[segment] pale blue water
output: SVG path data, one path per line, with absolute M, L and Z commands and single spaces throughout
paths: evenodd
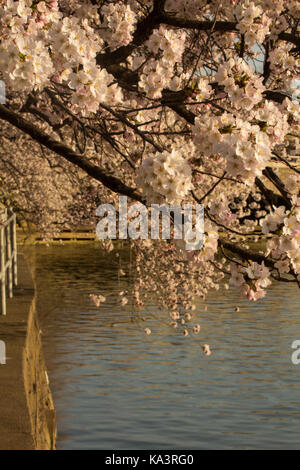
M 292 365 L 291 358 L 293 341 L 300 338 L 300 290 L 289 284 L 274 285 L 266 298 L 254 304 L 241 299 L 237 293 L 221 290 L 212 294 L 208 300 L 206 313 L 199 307 L 201 332 L 196 341 L 179 335 L 170 327 L 159 328 L 155 323 L 146 322 L 153 332 L 149 337 L 143 333 L 144 324 L 134 322 L 130 306 L 122 307 L 117 305 L 117 291 L 130 285 L 130 280 L 126 277 L 119 286 L 117 269 L 112 263 L 112 257 L 103 256 L 98 248 L 88 245 L 42 246 L 35 248 L 38 288 L 38 307 L 43 333 L 43 343 L 58 420 L 58 449 L 146 450 L 151 449 L 189 450 L 202 449 L 300 449 L 300 365 Z M 91 293 L 111 294 L 101 308 L 94 307 L 87 295 Z M 200 347 L 201 342 L 209 343 L 213 352 L 210 357 L 204 357 Z M 240 312 L 234 312 L 234 305 L 240 305 Z M 150 305 L 147 309 L 156 313 L 155 307 Z

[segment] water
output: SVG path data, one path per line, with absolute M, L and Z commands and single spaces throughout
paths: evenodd
M 131 284 L 128 277 L 118 280 L 117 269 L 112 256 L 105 256 L 93 245 L 43 246 L 34 249 L 38 293 L 37 305 L 42 329 L 44 350 L 58 418 L 58 449 L 104 449 L 108 450 L 139 449 L 199 450 L 204 449 L 300 449 L 300 365 L 292 365 L 291 358 L 293 341 L 300 338 L 300 301 L 299 290 L 291 284 L 275 284 L 266 298 L 254 304 L 241 299 L 237 293 L 221 290 L 213 293 L 208 300 L 206 313 L 199 303 L 201 332 L 197 340 L 183 337 L 167 326 L 162 328 L 150 320 L 147 324 L 154 332 L 149 336 L 144 334 L 145 323 L 135 321 L 130 306 L 120 307 L 117 302 L 119 289 L 126 289 Z M 97 309 L 87 296 L 91 293 L 108 295 L 107 302 Z M 209 357 L 204 356 L 200 346 L 201 342 L 209 343 L 213 352 Z M 155 305 L 148 305 L 148 313 L 156 313 Z M 234 312 L 234 305 L 239 305 L 240 311 Z

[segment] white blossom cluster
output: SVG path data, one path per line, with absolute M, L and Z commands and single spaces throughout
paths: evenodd
M 160 98 L 163 89 L 168 88 L 174 91 L 180 88 L 182 81 L 185 77 L 185 75 L 180 69 L 176 75 L 174 72 L 174 67 L 181 59 L 184 50 L 185 38 L 185 33 L 180 31 L 168 30 L 163 26 L 160 26 L 159 30 L 154 31 L 147 42 L 148 49 L 154 54 L 160 53 L 161 56 L 158 60 L 154 59 L 150 59 L 145 65 L 139 81 L 139 88 L 146 92 L 147 96 L 151 98 Z
M 215 76 L 215 80 L 221 85 L 223 85 L 226 92 L 234 108 L 239 110 L 241 109 L 250 110 L 258 103 L 262 100 L 262 93 L 265 89 L 264 85 L 262 84 L 263 78 L 258 76 L 242 58 L 236 59 L 232 58 L 220 65 Z
M 265 132 L 261 131 L 258 125 L 252 125 L 228 113 L 224 113 L 220 116 L 211 117 L 205 120 L 199 117 L 195 119 L 195 124 L 193 129 L 194 139 L 197 149 L 207 155 L 220 154 L 226 161 L 226 170 L 233 176 L 242 178 L 246 182 L 251 183 L 256 176 L 260 176 L 262 171 L 266 167 L 271 155 L 270 145 L 270 140 L 268 136 Z
M 287 214 L 284 206 L 279 206 L 281 207 L 276 208 L 268 214 L 265 218 L 260 220 L 260 224 L 262 228 L 262 233 L 266 235 L 276 230 L 280 224 L 282 224 Z
M 300 281 L 300 198 L 295 194 L 291 198 L 292 203 L 292 207 L 291 211 L 286 211 L 284 207 L 276 208 L 261 221 L 262 231 L 265 235 L 276 231 L 277 235 L 273 235 L 267 244 L 268 252 L 272 255 L 273 259 L 278 260 L 275 265 L 281 275 L 282 274 L 289 273 L 292 268 L 297 277 L 298 281 Z
M 87 17 L 82 19 L 81 15 L 63 18 L 57 7 L 57 2 L 39 2 L 36 7 L 32 8 L 32 2 L 28 0 L 22 0 L 15 2 L 8 0 L 0 9 L 0 26 L 3 30 L 3 37 L 0 44 L 0 65 L 6 85 L 20 91 L 30 91 L 34 89 L 40 89 L 49 84 L 51 80 L 68 85 L 74 92 L 70 100 L 73 106 L 74 111 L 84 114 L 97 111 L 101 102 L 116 104 L 122 100 L 122 91 L 116 84 L 111 85 L 113 78 L 105 69 L 101 69 L 96 63 L 96 54 L 103 48 L 104 40 L 94 34 L 94 29 L 89 25 Z
M 300 174 L 295 175 L 293 174 L 287 177 L 285 184 L 285 190 L 292 195 L 298 193 L 300 186 Z
M 108 44 L 110 49 L 114 50 L 131 42 L 133 33 L 135 28 L 136 19 L 136 15 L 131 9 L 129 5 L 125 5 L 123 1 L 116 3 L 112 3 L 105 5 L 101 8 L 101 13 L 103 16 L 102 28 L 104 28 L 102 32 L 102 37 Z
M 300 61 L 296 58 L 289 54 L 289 53 L 292 48 L 291 44 L 281 44 L 280 47 L 275 48 L 270 52 L 269 57 L 270 66 L 272 70 L 276 70 L 277 72 L 282 71 L 286 71 L 290 76 L 291 70 L 295 69 L 295 73 Z
M 208 205 L 210 210 L 210 214 L 216 218 L 216 219 L 226 223 L 236 218 L 236 215 L 233 214 L 229 206 L 230 201 L 228 199 L 225 194 L 221 194 L 220 196 L 215 198 L 211 201 L 210 201 Z
M 261 6 L 267 14 L 269 18 L 271 18 L 272 22 L 270 26 L 270 39 L 277 39 L 278 34 L 286 30 L 289 26 L 286 18 L 284 14 L 293 2 L 289 1 L 281 0 L 277 0 L 275 3 L 274 0 L 261 0 Z
M 288 113 L 288 121 L 291 127 L 292 125 L 294 129 L 298 134 L 300 131 L 300 108 L 298 103 L 290 100 L 291 99 L 286 98 L 283 103 Z
M 9 0 L 0 7 L 0 29 L 1 33 L 0 54 L 0 67 L 7 85 L 13 84 L 14 88 L 19 91 L 28 91 L 35 87 L 39 88 L 47 83 L 50 76 L 54 73 L 54 69 L 47 45 L 43 41 L 45 34 L 41 29 L 44 24 L 44 16 L 43 9 L 47 9 L 45 2 L 41 2 L 42 5 L 38 4 L 35 10 L 31 8 L 32 2 L 28 0 L 21 0 L 17 2 Z M 55 21 L 57 15 L 55 5 L 58 2 L 51 2 L 50 8 L 47 12 L 47 17 L 49 21 Z
M 182 155 L 180 151 L 172 150 L 172 152 L 164 151 L 160 153 L 152 154 L 144 160 L 138 170 L 138 174 L 136 181 L 138 187 L 142 189 L 143 194 L 146 198 L 148 203 L 159 203 L 166 202 L 171 204 L 175 202 L 179 204 L 193 187 L 192 180 L 192 174 L 190 166 L 186 159 Z
M 231 263 L 230 266 L 231 276 L 230 281 L 230 285 L 238 288 L 243 296 L 245 296 L 250 300 L 257 300 L 264 297 L 266 294 L 265 288 L 269 286 L 271 282 L 269 278 L 270 274 L 270 270 L 265 266 L 264 262 L 260 263 L 250 261 L 247 267 L 244 267 L 240 265 L 235 263 Z
M 258 124 L 263 131 L 263 132 L 267 134 L 270 140 L 271 144 L 278 144 L 284 141 L 285 137 L 289 130 L 288 115 L 281 112 L 278 108 L 274 103 L 270 101 L 266 101 L 263 106 L 253 111 L 250 115 Z M 291 108 L 291 112 L 293 112 L 292 107 Z
M 255 46 L 258 42 L 262 43 L 269 31 L 271 20 L 263 11 L 261 7 L 253 2 L 247 1 L 249 2 L 238 3 L 234 10 L 235 16 L 237 17 L 238 21 L 237 29 L 243 34 L 245 39 L 245 43 L 251 47 Z
M 122 98 L 122 93 L 119 87 L 116 85 L 109 86 L 112 81 L 112 77 L 105 69 L 101 69 L 96 63 L 96 55 L 102 45 L 102 40 L 96 37 L 86 21 L 81 21 L 75 17 L 70 18 L 65 18 L 57 24 L 56 31 L 53 31 L 53 49 L 55 52 L 53 59 L 56 66 L 56 74 L 54 78 L 56 81 L 67 83 L 71 89 L 75 90 L 71 100 L 74 107 L 75 111 L 90 112 L 97 112 L 100 102 L 113 103 L 118 103 Z
M 157 54 L 159 50 L 162 51 L 162 62 L 180 62 L 182 54 L 184 50 L 184 42 L 186 34 L 179 31 L 167 29 L 162 24 L 159 29 L 154 31 L 147 42 L 147 46 L 149 50 L 155 54 Z
M 212 87 L 209 84 L 208 78 L 202 77 L 198 79 L 198 80 L 195 84 L 195 90 L 194 88 L 195 96 L 195 100 L 198 102 L 208 100 L 213 93 Z
M 288 0 L 290 1 L 286 1 L 286 5 L 285 5 L 291 16 L 296 18 L 299 19 L 300 19 L 300 15 L 299 2 L 298 0 Z M 274 5 L 274 2 L 273 3 Z

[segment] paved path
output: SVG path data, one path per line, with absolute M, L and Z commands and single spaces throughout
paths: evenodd
M 7 314 L 5 317 L 0 315 L 0 341 L 4 341 L 6 346 L 6 365 L 0 364 L 0 449 L 3 450 L 29 450 L 35 448 L 31 432 L 31 428 L 29 414 L 25 392 L 23 370 L 24 351 L 27 331 L 27 323 L 34 294 L 34 290 L 31 276 L 23 256 L 19 254 L 18 259 L 18 268 L 19 286 L 14 289 L 14 297 L 11 299 L 7 299 Z

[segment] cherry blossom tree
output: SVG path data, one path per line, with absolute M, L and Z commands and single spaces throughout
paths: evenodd
M 227 288 L 234 287 L 250 300 L 263 298 L 272 281 L 291 282 L 300 287 L 300 169 L 288 157 L 291 140 L 299 138 L 299 104 L 292 96 L 299 68 L 300 39 L 299 34 L 300 10 L 298 1 L 288 0 L 144 0 L 92 0 L 80 1 L 0 0 L 0 77 L 6 86 L 6 103 L 0 105 L 0 136 L 1 200 L 15 208 L 19 215 L 49 232 L 87 220 L 95 220 L 96 207 L 101 202 L 116 202 L 119 194 L 148 206 L 153 202 L 202 203 L 205 209 L 205 243 L 201 250 L 187 252 L 177 240 L 134 240 L 135 260 L 133 298 L 137 308 L 141 308 L 149 296 L 155 296 L 160 307 L 169 311 L 171 326 L 182 329 L 184 335 L 199 333 L 200 327 L 195 321 L 195 298 L 204 298 L 210 289 L 218 289 L 222 281 Z M 126 293 L 121 294 L 121 302 L 127 303 Z M 210 354 L 209 345 L 204 345 L 204 353 Z

